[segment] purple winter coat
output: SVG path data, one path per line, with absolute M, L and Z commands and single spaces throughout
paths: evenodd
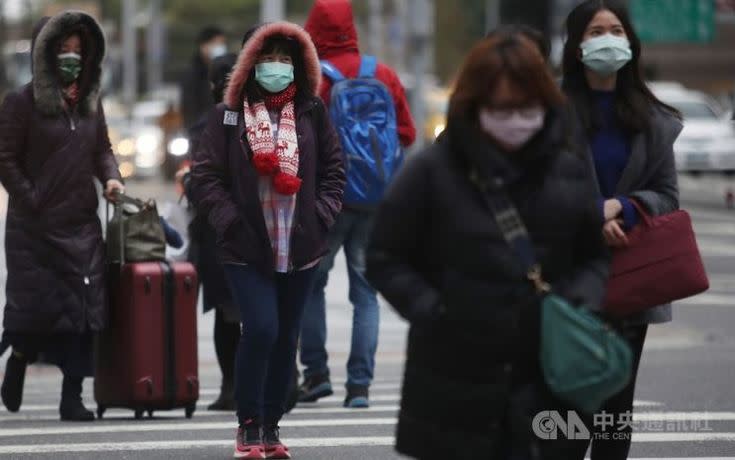
M 342 207 L 342 198 L 345 179 L 340 143 L 323 102 L 316 96 L 321 76 L 318 58 L 313 43 L 301 27 L 285 23 L 276 23 L 259 27 L 245 45 L 231 77 L 224 104 L 220 104 L 211 112 L 208 123 L 200 139 L 199 148 L 194 154 L 192 174 L 192 190 L 198 204 L 198 211 L 206 215 L 216 233 L 219 256 L 222 263 L 243 263 L 256 265 L 263 273 L 272 274 L 275 270 L 273 253 L 264 218 L 258 191 L 259 176 L 251 162 L 252 153 L 246 139 L 242 110 L 246 84 L 253 74 L 255 62 L 264 42 L 270 35 L 287 35 L 297 41 L 303 54 L 304 80 L 300 82 L 297 72 L 296 124 L 300 156 L 298 176 L 303 181 L 298 193 L 291 244 L 291 257 L 295 268 L 303 267 L 327 253 L 327 235 Z M 232 122 L 232 113 L 226 118 L 227 109 L 237 110 L 237 124 L 232 126 L 225 123 Z
M 43 24 L 35 40 L 33 52 L 34 77 L 32 82 L 18 91 L 8 94 L 0 109 L 0 180 L 10 196 L 5 241 L 8 273 L 3 327 L 8 331 L 26 333 L 78 333 L 103 329 L 106 319 L 105 258 L 101 227 L 97 214 L 98 199 L 93 180 L 96 176 L 103 183 L 110 179 L 120 179 L 117 164 L 110 146 L 105 119 L 99 100 L 99 84 L 105 43 L 101 28 L 91 16 L 77 12 L 67 12 L 54 17 Z M 59 43 L 72 30 L 82 32 L 84 69 L 80 78 L 80 102 L 71 113 L 64 106 L 56 70 L 56 56 Z

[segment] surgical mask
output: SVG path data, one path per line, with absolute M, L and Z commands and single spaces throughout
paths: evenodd
M 619 37 L 609 34 L 589 39 L 581 43 L 582 61 L 589 69 L 602 76 L 609 76 L 615 73 L 627 64 L 632 58 L 632 53 L 629 41 L 623 37 Z
M 228 50 L 226 45 L 224 44 L 218 44 L 210 47 L 208 53 L 210 60 L 214 61 L 213 60 L 226 54 Z
M 543 128 L 544 124 L 546 111 L 541 106 L 527 109 L 505 111 L 491 110 L 484 108 L 479 111 L 479 120 L 481 129 L 504 145 L 509 147 L 513 150 L 518 150 Z
M 294 80 L 294 65 L 277 62 L 268 62 L 256 65 L 256 81 L 267 91 L 271 93 L 278 93 L 286 89 Z
M 58 67 L 62 83 L 66 85 L 73 83 L 79 76 L 82 70 L 82 59 L 80 55 L 76 53 L 64 53 L 57 56 L 58 62 Z

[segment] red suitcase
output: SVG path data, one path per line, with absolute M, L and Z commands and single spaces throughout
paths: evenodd
M 154 410 L 168 410 L 184 407 L 187 419 L 193 415 L 199 395 L 196 310 L 198 281 L 194 267 L 188 263 L 167 263 L 150 262 L 123 265 L 122 271 L 113 270 L 110 285 L 110 326 L 98 336 L 94 389 L 98 417 L 102 418 L 107 408 L 129 408 L 135 411 L 136 420 L 141 418 L 146 410 L 151 417 Z
M 109 285 L 110 312 L 108 328 L 97 335 L 96 372 L 94 383 L 94 395 L 98 406 L 97 414 L 100 419 L 108 408 L 128 408 L 134 410 L 136 419 L 141 419 L 146 410 L 151 417 L 154 411 L 184 408 L 188 419 L 193 415 L 199 395 L 196 306 L 198 297 L 198 282 L 195 267 L 189 263 L 142 262 L 110 265 Z

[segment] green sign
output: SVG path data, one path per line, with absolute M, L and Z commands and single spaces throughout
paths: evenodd
M 642 41 L 652 43 L 703 43 L 710 42 L 714 39 L 715 27 L 715 0 L 630 0 L 630 10 L 635 27 Z

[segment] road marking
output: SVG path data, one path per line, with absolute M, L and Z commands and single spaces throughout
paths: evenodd
M 300 403 L 292 413 L 294 415 L 311 413 L 316 414 L 347 413 L 358 413 L 362 411 L 371 412 L 379 412 L 399 409 L 397 405 L 376 405 L 367 409 L 347 409 L 340 407 L 322 407 L 322 404 L 331 403 L 342 403 L 345 398 L 338 396 L 324 398 L 315 403 Z M 21 414 L 32 412 L 57 411 L 59 405 L 45 404 L 34 405 L 30 404 L 21 406 Z M 395 403 L 400 402 L 400 395 L 377 395 L 370 397 L 371 402 Z M 206 411 L 206 407 L 212 402 L 202 402 L 197 405 L 197 410 L 201 410 L 201 415 L 225 415 L 229 412 L 223 411 L 218 413 L 214 412 Z M 637 400 L 633 403 L 635 407 L 662 407 L 663 403 L 653 401 Z M 159 414 L 175 414 L 177 410 L 171 411 L 153 411 Z M 111 416 L 126 410 L 124 409 L 111 409 Z M 0 413 L 0 421 L 6 420 L 7 413 Z M 29 417 L 24 419 L 32 420 Z
M 129 433 L 182 431 L 234 430 L 236 426 L 234 422 L 177 423 L 161 422 L 154 423 L 138 422 L 139 423 L 111 424 L 103 426 L 86 426 L 82 433 L 89 434 L 120 433 L 124 432 Z M 396 417 L 389 418 L 364 418 L 317 420 L 284 420 L 279 424 L 281 428 L 335 427 L 350 426 L 377 426 L 394 425 L 398 422 Z M 55 426 L 57 427 L 40 428 L 0 429 L 0 437 L 38 436 L 80 434 L 80 429 L 76 427 Z
M 0 454 L 36 454 L 61 453 L 106 452 L 171 450 L 183 450 L 233 447 L 234 439 L 221 440 L 152 441 L 148 442 L 100 443 L 58 444 L 48 445 L 20 445 L 0 446 Z M 292 448 L 339 447 L 368 447 L 391 446 L 396 442 L 393 436 L 384 437 L 345 437 L 323 438 L 284 438 L 285 442 Z M 681 442 L 728 441 L 735 441 L 735 433 L 633 433 L 633 442 L 646 443 Z M 735 457 L 707 457 L 698 460 L 731 460 Z M 646 460 L 663 459 L 659 457 L 650 457 Z
M 711 294 L 706 293 L 679 301 L 674 303 L 675 305 L 690 306 L 725 306 L 729 307 L 735 305 L 735 295 Z
M 234 435 L 232 440 L 196 440 L 157 442 L 96 443 L 65 444 L 47 445 L 22 445 L 0 446 L 0 454 L 35 454 L 58 453 L 105 452 L 167 450 L 181 450 L 234 447 Z M 307 438 L 283 439 L 292 448 L 335 447 L 363 447 L 392 446 L 394 442 L 394 437 L 337 437 L 335 438 Z
M 101 426 L 85 426 L 84 434 L 97 434 L 121 432 L 134 433 L 145 432 L 192 431 L 225 430 L 233 428 L 233 422 L 192 422 L 180 423 L 139 421 L 135 422 L 128 421 L 124 423 L 108 423 Z M 369 418 L 362 418 L 356 417 L 344 419 L 310 419 L 294 420 L 286 418 L 281 423 L 281 428 L 337 427 L 346 426 L 391 426 L 397 423 L 397 417 Z M 651 421 L 673 422 L 678 421 L 735 421 L 735 412 L 643 412 L 634 414 L 634 420 L 638 422 Z M 41 436 L 77 434 L 81 431 L 77 427 L 59 426 L 42 428 L 0 429 L 0 437 Z M 645 432 L 637 434 L 642 436 L 657 435 L 675 435 L 679 433 L 654 433 Z M 711 435 L 710 431 L 695 434 Z M 397 410 L 397 406 L 389 406 L 392 410 Z
M 374 405 L 370 407 L 358 409 L 338 407 L 320 407 L 296 408 L 287 416 L 324 415 L 334 414 L 341 415 L 353 415 L 358 416 L 365 413 L 397 413 L 400 408 L 398 405 Z M 7 415 L 3 412 L 0 416 L 0 423 L 15 422 L 50 421 L 59 421 L 59 415 L 41 415 L 37 416 L 29 415 Z M 129 421 L 132 415 L 130 410 L 118 409 L 112 409 L 104 415 L 104 421 Z M 195 414 L 194 419 L 232 416 L 235 414 L 225 411 L 202 411 Z M 154 414 L 154 420 L 169 419 L 177 417 L 175 412 L 161 411 Z

